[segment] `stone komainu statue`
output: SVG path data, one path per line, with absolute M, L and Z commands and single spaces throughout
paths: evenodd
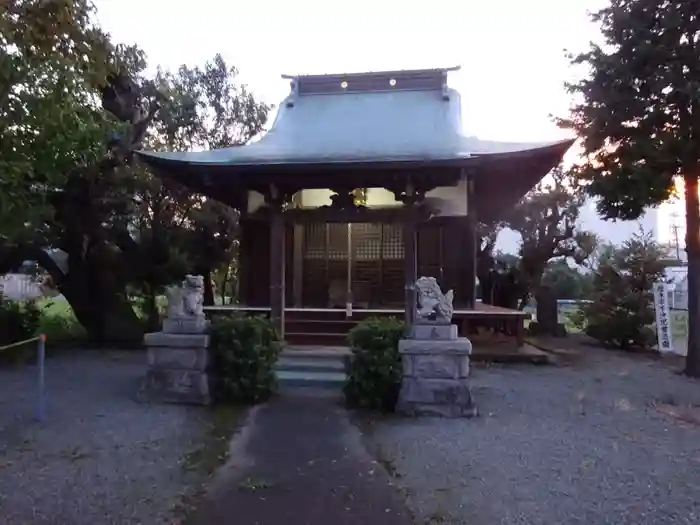
M 200 275 L 191 275 L 187 274 L 181 286 L 174 286 L 167 288 L 166 293 L 168 303 L 167 318 L 196 317 L 204 315 L 203 308 L 204 278 Z
M 440 323 L 450 323 L 454 312 L 453 303 L 454 294 L 451 289 L 447 293 L 443 294 L 435 278 L 431 277 L 420 277 L 415 284 L 418 296 L 418 300 L 417 321 L 424 320 L 428 320 Z

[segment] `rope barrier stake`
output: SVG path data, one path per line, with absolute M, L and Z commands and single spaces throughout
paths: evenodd
M 45 334 L 41 334 L 38 341 L 37 355 L 38 375 L 38 410 L 37 417 L 38 421 L 43 422 L 45 418 L 45 344 L 46 338 Z

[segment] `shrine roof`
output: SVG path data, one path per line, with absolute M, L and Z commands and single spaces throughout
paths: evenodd
M 553 149 L 563 154 L 572 141 L 517 143 L 485 141 L 462 134 L 460 94 L 447 86 L 447 74 L 452 68 L 344 74 L 290 76 L 291 92 L 280 105 L 277 115 L 270 129 L 258 140 L 245 145 L 198 152 L 138 152 L 143 160 L 154 167 L 167 168 L 230 168 L 229 172 L 248 171 L 273 166 L 336 165 L 418 162 L 424 163 L 458 162 L 488 156 L 527 156 L 550 155 Z

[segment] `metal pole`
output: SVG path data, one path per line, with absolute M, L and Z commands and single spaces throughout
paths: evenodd
M 38 410 L 37 417 L 38 421 L 43 422 L 45 419 L 45 345 L 46 338 L 45 334 L 41 334 L 38 341 L 38 353 L 37 357 L 38 373 Z

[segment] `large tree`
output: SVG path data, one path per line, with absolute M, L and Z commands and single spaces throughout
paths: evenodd
M 535 293 L 541 284 L 542 278 L 551 260 L 571 260 L 579 265 L 583 263 L 595 249 L 597 242 L 596 236 L 582 228 L 579 219 L 580 211 L 586 201 L 584 193 L 569 172 L 559 166 L 550 173 L 547 179 L 539 184 L 523 198 L 507 217 L 505 225 L 519 234 L 521 238 L 519 253 L 520 257 L 518 272 L 523 292 L 520 303 L 521 308 L 525 306 L 530 294 Z
M 133 161 L 133 153 L 146 139 L 149 147 L 159 140 L 163 148 L 219 147 L 243 142 L 261 131 L 268 110 L 235 82 L 235 72 L 218 57 L 202 69 L 180 68 L 176 89 L 162 91 L 164 73 L 154 82 L 142 77 L 146 59 L 136 47 L 114 46 L 94 21 L 94 6 L 87 0 L 11 0 L 0 7 L 0 183 L 0 272 L 16 267 L 25 259 L 37 260 L 48 272 L 93 340 L 111 340 L 137 337 L 142 327 L 128 298 L 132 287 L 149 290 L 151 319 L 155 311 L 155 292 L 185 270 L 182 264 L 197 267 L 204 252 L 215 267 L 213 253 L 223 259 L 230 255 L 230 227 L 229 212 L 206 203 L 176 184 L 159 182 Z M 65 256 L 63 263 L 50 255 L 46 248 L 60 250 Z M 177 251 L 191 252 L 179 258 Z
M 647 207 L 659 204 L 672 196 L 675 178 L 682 178 L 684 184 L 687 226 L 689 337 L 685 373 L 700 378 L 700 209 L 698 199 L 698 179 L 700 172 L 700 0 L 611 0 L 608 6 L 592 15 L 592 20 L 600 26 L 603 41 L 592 44 L 586 52 L 571 57 L 573 65 L 586 71 L 580 80 L 568 86 L 575 99 L 569 118 L 561 120 L 561 124 L 574 130 L 581 138 L 586 157 L 580 176 L 589 183 L 589 194 L 600 197 L 598 208 L 604 217 L 630 219 L 639 217 Z
M 3 4 L 0 16 L 0 165 L 3 177 L 0 235 L 0 271 L 10 269 L 25 259 L 36 260 L 50 273 L 53 281 L 68 300 L 80 321 L 96 339 L 133 334 L 138 322 L 126 298 L 124 272 L 131 265 L 122 263 L 119 245 L 113 241 L 115 231 L 124 238 L 118 218 L 128 212 L 125 196 L 130 187 L 122 182 L 134 148 L 138 147 L 148 124 L 159 107 L 158 94 L 133 78 L 146 65 L 142 53 L 134 47 L 114 46 L 94 21 L 94 8 L 88 0 L 12 0 Z M 65 253 L 67 264 L 60 264 L 46 249 L 60 249 Z
M 148 147 L 154 149 L 187 151 L 197 148 L 212 149 L 242 145 L 263 131 L 270 107 L 257 101 L 245 86 L 237 82 L 238 70 L 229 66 L 219 54 L 202 67 L 181 66 L 176 72 L 159 71 L 155 81 L 161 93 L 167 94 L 168 101 L 161 110 L 149 134 Z M 205 304 L 213 304 L 214 297 L 211 275 L 221 268 L 225 276 L 229 276 L 238 232 L 238 211 L 214 201 L 206 199 L 179 185 L 150 176 L 148 180 L 150 188 L 144 195 L 143 202 L 151 204 L 144 208 L 142 224 L 149 221 L 153 226 L 152 234 L 167 235 L 173 228 L 181 230 L 181 247 L 186 254 L 190 270 L 205 276 Z M 177 213 L 178 221 L 173 221 L 173 213 Z M 162 214 L 169 209 L 170 214 Z
M 481 285 L 482 300 L 501 306 L 513 308 L 525 308 L 532 293 L 536 293 L 541 284 L 543 276 L 551 261 L 559 260 L 564 261 L 571 260 L 582 265 L 595 249 L 597 242 L 596 236 L 582 228 L 579 220 L 580 210 L 585 203 L 585 194 L 571 173 L 558 166 L 499 221 L 479 224 L 478 233 L 480 240 L 477 256 L 477 276 Z M 517 255 L 494 252 L 497 239 L 504 227 L 520 234 L 520 245 Z

